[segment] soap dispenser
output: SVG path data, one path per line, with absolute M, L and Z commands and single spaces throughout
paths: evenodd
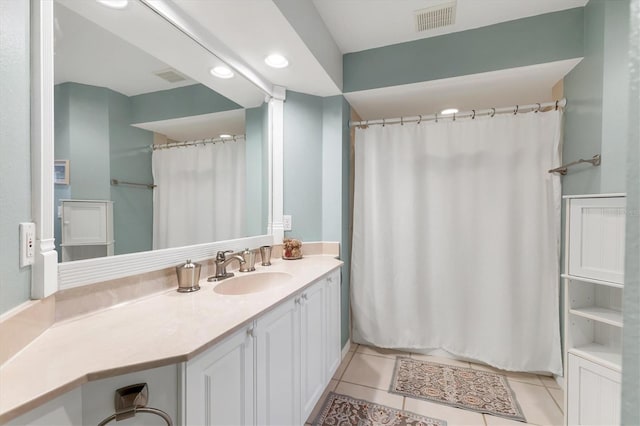
M 196 263 L 192 263 L 191 260 L 187 260 L 185 264 L 180 265 L 176 267 L 176 272 L 178 279 L 178 283 L 179 285 L 177 291 L 182 293 L 186 293 L 195 291 L 200 290 L 199 282 L 200 276 L 201 265 Z
M 244 263 L 241 262 L 239 272 L 248 272 L 255 271 L 255 252 L 248 249 L 247 247 L 241 254 L 242 258 L 244 259 Z

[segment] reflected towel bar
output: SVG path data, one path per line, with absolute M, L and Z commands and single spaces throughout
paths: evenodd
M 599 166 L 601 163 L 601 155 L 597 154 L 592 157 L 592 159 L 584 160 L 586 159 L 580 159 L 576 161 L 566 164 L 548 171 L 550 173 L 558 173 L 562 175 L 566 175 L 569 167 L 579 164 L 584 163 L 589 163 L 595 166 Z
M 111 179 L 111 185 L 117 186 L 118 185 L 132 186 L 139 187 L 145 187 L 149 189 L 153 189 L 158 186 L 154 184 L 135 183 L 133 182 L 122 181 L 115 179 Z

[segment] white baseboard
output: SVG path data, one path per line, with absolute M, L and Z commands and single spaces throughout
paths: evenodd
M 349 351 L 352 344 L 350 339 L 345 344 L 342 349 L 342 359 L 344 359 Z
M 556 382 L 560 387 L 562 389 L 564 389 L 565 388 L 564 383 L 564 377 L 562 376 L 555 375 L 553 376 Z

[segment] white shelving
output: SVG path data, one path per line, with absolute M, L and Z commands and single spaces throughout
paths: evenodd
M 621 371 L 621 367 L 622 357 L 620 352 L 617 348 L 613 348 L 597 343 L 592 343 L 569 349 L 568 352 L 581 357 L 597 364 L 599 364 L 619 372 Z
M 589 307 L 572 309 L 568 310 L 570 314 L 576 315 L 618 327 L 622 327 L 622 312 L 611 309 L 595 306 L 591 306 Z
M 566 393 L 565 398 L 567 402 L 565 423 L 571 425 L 594 424 L 616 424 L 617 408 L 620 402 L 619 387 L 622 359 L 622 337 L 623 321 L 622 306 L 624 282 L 624 257 L 625 197 L 619 194 L 610 195 L 565 197 L 567 203 L 566 216 L 565 274 L 562 274 L 565 290 L 565 351 Z

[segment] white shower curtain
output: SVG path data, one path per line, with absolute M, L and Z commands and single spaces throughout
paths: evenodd
M 559 321 L 559 292 L 560 184 L 559 177 L 546 171 L 559 165 L 561 111 L 510 114 L 415 124 L 376 126 L 356 130 L 354 216 L 352 263 L 352 307 L 355 341 L 387 348 L 422 349 L 443 349 L 453 354 L 477 360 L 505 370 L 562 373 Z
M 154 249 L 175 247 L 245 237 L 245 141 L 228 142 L 158 150 L 153 151 L 152 162 L 154 182 L 157 186 L 154 191 L 153 210 L 153 245 Z

